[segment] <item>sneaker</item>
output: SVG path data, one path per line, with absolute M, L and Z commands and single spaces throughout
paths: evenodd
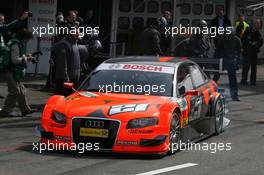
M 32 114 L 38 111 L 35 109 L 31 109 L 28 111 L 22 112 L 21 115 L 23 117 L 27 115 Z

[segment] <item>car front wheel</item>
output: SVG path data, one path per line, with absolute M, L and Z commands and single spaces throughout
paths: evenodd
M 224 102 L 224 98 L 220 96 L 215 103 L 213 115 L 215 118 L 215 134 L 218 135 L 223 131 L 223 126 L 224 110 L 224 106 L 225 108 Z
M 170 149 L 168 153 L 169 155 L 176 154 L 174 153 L 180 149 L 180 147 L 179 149 L 180 143 L 180 114 L 178 112 L 174 112 L 172 117 L 170 125 L 170 131 L 169 135 L 170 145 Z

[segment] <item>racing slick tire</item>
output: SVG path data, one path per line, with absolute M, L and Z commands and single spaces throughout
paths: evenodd
M 170 125 L 169 139 L 170 141 L 170 150 L 168 151 L 168 155 L 172 155 L 176 153 L 179 149 L 180 150 L 179 146 L 180 146 L 180 116 L 179 111 L 178 113 L 177 111 L 173 113 Z M 178 147 L 175 147 L 176 146 Z
M 213 115 L 211 116 L 215 117 L 215 135 L 219 135 L 223 130 L 223 121 L 225 113 L 224 107 L 225 109 L 225 104 L 224 97 L 220 96 L 216 99 L 216 100 L 214 104 L 212 112 L 214 113 L 212 113 Z

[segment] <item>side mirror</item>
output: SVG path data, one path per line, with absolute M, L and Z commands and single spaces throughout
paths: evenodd
M 199 96 L 200 92 L 197 90 L 187 90 L 185 93 L 186 96 Z
M 63 85 L 65 89 L 73 89 L 74 88 L 74 84 L 72 83 L 66 82 L 65 81 Z

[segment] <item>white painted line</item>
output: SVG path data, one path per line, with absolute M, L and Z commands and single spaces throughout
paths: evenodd
M 186 164 L 179 165 L 165 168 L 155 170 L 143 173 L 137 174 L 135 175 L 154 175 L 163 173 L 176 170 L 185 168 L 195 166 L 199 164 L 190 163 L 186 163 Z

